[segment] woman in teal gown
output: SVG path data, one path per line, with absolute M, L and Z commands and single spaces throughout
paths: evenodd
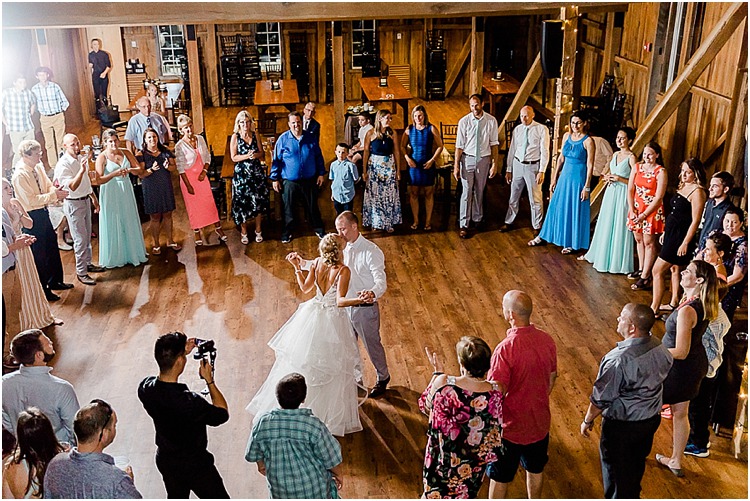
M 585 260 L 592 264 L 597 271 L 619 274 L 627 274 L 634 271 L 633 253 L 634 249 L 634 237 L 627 227 L 627 216 L 628 212 L 627 193 L 628 182 L 631 170 L 635 166 L 636 158 L 629 148 L 631 142 L 635 137 L 635 132 L 632 128 L 626 127 L 618 131 L 616 141 L 619 151 L 614 154 L 610 163 L 610 173 L 601 177 L 608 184 L 604 193 L 597 223 L 589 250 L 584 256 L 579 257 L 579 260 Z
M 570 119 L 570 132 L 564 135 L 562 152 L 557 161 L 558 180 L 552 177 L 550 187 L 552 194 L 546 217 L 539 236 L 528 242 L 529 246 L 543 245 L 544 241 L 563 247 L 562 254 L 569 254 L 576 250 L 589 248 L 590 236 L 590 204 L 589 200 L 590 190 L 589 186 L 593 168 L 593 159 L 595 155 L 595 144 L 587 134 L 587 123 L 579 112 L 574 112 Z
M 138 163 L 130 151 L 120 149 L 116 130 L 109 129 L 103 133 L 102 138 L 105 149 L 97 158 L 96 167 L 100 189 L 99 244 L 99 265 L 109 268 L 119 267 L 128 264 L 138 265 L 147 262 L 145 244 L 132 185 L 128 174 L 138 174 L 141 170 Z

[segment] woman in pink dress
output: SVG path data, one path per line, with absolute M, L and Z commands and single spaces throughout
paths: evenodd
M 193 134 L 193 128 L 192 119 L 186 115 L 180 115 L 177 120 L 178 130 L 182 136 L 175 146 L 176 164 L 182 182 L 181 188 L 190 224 L 195 233 L 195 244 L 199 246 L 203 244 L 202 228 L 213 225 L 217 236 L 221 242 L 226 242 L 227 238 L 221 227 L 220 220 L 207 175 L 211 160 L 211 156 L 203 136 Z

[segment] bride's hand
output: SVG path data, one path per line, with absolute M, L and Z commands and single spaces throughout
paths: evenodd
M 301 259 L 298 254 L 297 252 L 292 252 L 287 255 L 285 259 L 289 262 L 296 268 L 300 267 L 301 263 Z
M 425 352 L 428 359 L 434 368 L 434 372 L 443 372 L 442 362 L 440 361 L 436 352 L 431 352 L 429 348 L 425 346 Z

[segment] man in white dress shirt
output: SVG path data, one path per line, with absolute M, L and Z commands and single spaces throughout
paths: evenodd
M 348 308 L 355 333 L 362 340 L 369 357 L 375 367 L 378 381 L 369 394 L 372 399 L 384 394 L 391 378 L 388 369 L 385 352 L 380 337 L 380 317 L 378 300 L 385 292 L 387 287 L 383 252 L 377 245 L 363 237 L 358 230 L 359 219 L 352 211 L 344 211 L 337 218 L 335 223 L 338 233 L 347 243 L 344 252 L 344 264 L 350 268 L 351 276 L 346 298 L 360 298 L 361 304 Z M 286 259 L 297 257 L 300 268 L 309 269 L 313 262 L 301 258 L 295 253 L 291 253 Z
M 511 186 L 510 200 L 504 223 L 500 228 L 500 232 L 510 231 L 518 214 L 520 199 L 525 185 L 529 195 L 534 236 L 538 236 L 543 220 L 543 204 L 542 185 L 549 158 L 549 145 L 550 141 L 548 128 L 544 125 L 534 121 L 534 110 L 529 106 L 524 106 L 520 112 L 521 124 L 516 127 L 513 132 L 507 155 L 507 161 L 506 180 Z
M 483 111 L 482 106 L 483 102 L 481 95 L 475 94 L 469 97 L 470 113 L 460 119 L 457 131 L 454 170 L 453 174 L 455 179 L 461 182 L 463 190 L 460 201 L 459 223 L 460 227 L 459 236 L 463 238 L 469 238 L 469 222 L 473 221 L 475 226 L 481 224 L 483 217 L 483 195 L 487 179 L 495 176 L 498 145 L 498 126 L 495 117 Z
M 92 203 L 95 212 L 99 212 L 99 204 L 96 196 L 93 191 L 88 173 L 88 163 L 91 153 L 80 157 L 81 145 L 78 137 L 73 134 L 66 134 L 63 138 L 63 146 L 66 152 L 58 161 L 54 171 L 54 179 L 60 187 L 69 192 L 63 203 L 63 209 L 68 220 L 74 248 L 76 261 L 76 271 L 78 280 L 85 285 L 96 285 L 95 280 L 88 274 L 105 271 L 105 269 L 92 264 L 91 234 L 92 230 Z

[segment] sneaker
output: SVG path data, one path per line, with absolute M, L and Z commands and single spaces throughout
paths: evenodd
M 282 243 L 287 244 L 291 242 L 292 240 L 292 236 L 290 235 L 283 235 L 281 241 Z
M 707 447 L 705 448 L 699 448 L 694 444 L 688 443 L 684 450 L 684 454 L 685 454 L 701 458 L 709 457 L 710 453 Z

